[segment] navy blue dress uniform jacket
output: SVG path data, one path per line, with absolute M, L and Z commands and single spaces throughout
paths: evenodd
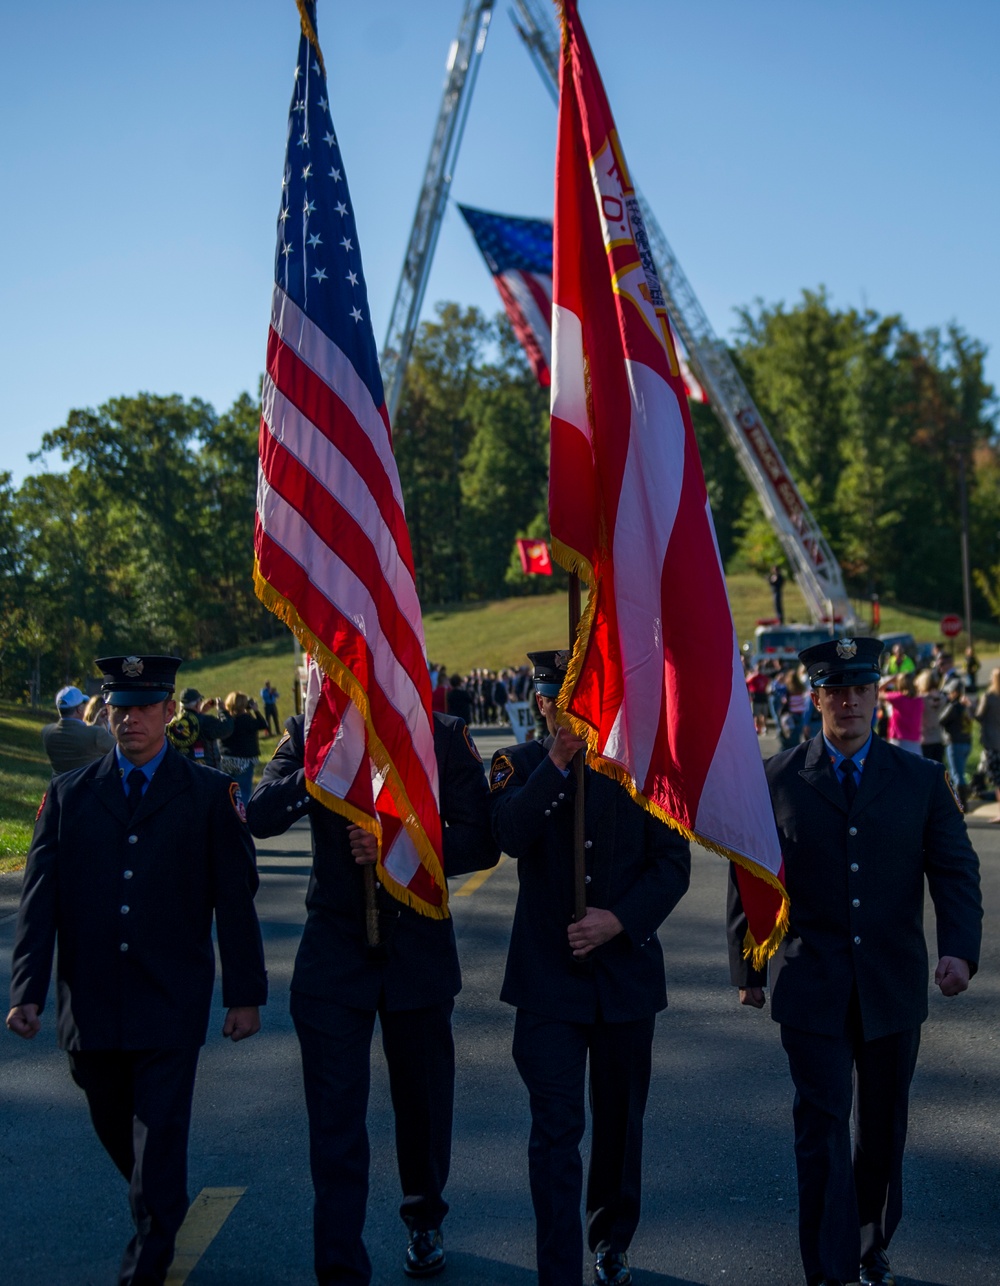
M 350 852 L 346 820 L 306 794 L 302 715 L 287 719 L 284 733 L 247 808 L 251 832 L 259 838 L 279 834 L 300 818 L 308 815 L 312 825 L 313 865 L 306 900 L 308 914 L 294 968 L 292 989 L 310 996 L 331 998 L 348 1007 L 375 1011 L 382 996 L 389 1011 L 425 1008 L 453 998 L 462 987 L 452 920 L 425 917 L 379 890 L 382 925 L 386 940 L 386 959 L 374 959 L 366 945 L 364 874 Z M 494 866 L 500 857 L 489 827 L 489 797 L 482 762 L 461 719 L 434 714 L 434 744 L 439 774 L 446 877 Z
M 45 1002 L 57 942 L 57 1029 L 60 1046 L 70 1051 L 197 1047 L 205 1042 L 215 979 L 212 921 L 214 912 L 223 976 L 223 1002 L 227 1007 L 260 1005 L 266 1002 L 267 988 L 261 937 L 253 901 L 258 885 L 254 850 L 234 781 L 226 775 L 190 762 L 169 746 L 131 821 L 115 752 L 85 768 L 54 777 L 41 807 L 27 861 L 13 957 L 11 1005 Z
M 493 831 L 504 852 L 518 861 L 519 888 L 501 1000 L 527 1011 L 573 1023 L 626 1022 L 650 1016 L 667 1005 L 663 955 L 656 931 L 689 887 L 690 853 L 688 841 L 635 803 L 622 786 L 602 773 L 585 769 L 585 819 L 588 904 L 613 911 L 625 930 L 590 953 L 591 967 L 581 970 L 574 961 L 566 938 L 573 911 L 573 817 L 575 789 L 572 774 L 565 778 L 549 757 L 550 738 L 507 748 L 493 756 L 490 778 Z
M 851 810 L 821 734 L 767 761 L 766 773 L 781 844 L 790 903 L 790 929 L 772 962 L 772 1018 L 785 1025 L 816 1034 L 842 1034 L 855 985 L 866 1041 L 921 1025 L 928 1013 L 929 964 L 923 924 L 925 878 L 935 907 L 938 955 L 966 959 L 975 971 L 980 950 L 982 915 L 977 857 L 968 838 L 965 822 L 939 764 L 873 738 Z M 742 957 L 741 946 L 746 924 L 734 885 L 730 882 L 729 937 L 732 980 L 738 986 L 764 985 L 766 973 L 753 970 Z

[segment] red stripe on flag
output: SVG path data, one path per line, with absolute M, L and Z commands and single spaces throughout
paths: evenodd
M 411 624 L 399 611 L 393 588 L 386 579 L 377 553 L 367 534 L 354 518 L 324 486 L 268 432 L 262 432 L 260 448 L 261 469 L 269 484 L 293 509 L 305 518 L 311 528 L 362 583 L 375 604 L 379 625 L 400 665 L 410 675 L 424 664 L 423 647 Z M 302 577 L 308 577 L 307 569 L 302 569 Z
M 367 434 L 361 430 L 353 414 L 333 389 L 295 354 L 271 327 L 268 337 L 266 369 L 278 389 L 344 456 L 364 479 L 377 509 L 388 527 L 407 568 L 413 575 L 413 558 L 406 521 L 382 462 Z
M 409 804 L 420 816 L 437 815 L 434 795 L 423 764 L 416 752 L 405 721 L 374 679 L 373 657 L 365 639 L 350 620 L 310 581 L 301 583 L 297 609 L 304 620 L 321 616 L 329 622 L 337 658 L 355 675 L 364 674 L 370 676 L 370 685 L 367 691 L 371 723 L 380 730 L 382 743 L 391 754 L 399 774 L 409 785 Z M 256 534 L 261 572 L 269 583 L 295 583 L 302 571 L 291 555 L 269 539 L 262 529 L 258 517 Z
M 501 274 L 496 274 L 493 279 L 515 333 L 525 351 L 533 371 L 540 385 L 547 387 L 550 383 L 550 372 L 546 357 L 538 342 L 533 329 L 527 320 L 519 304 Z M 528 282 L 528 275 L 521 273 L 522 281 Z M 550 315 L 551 304 L 548 304 L 545 316 Z

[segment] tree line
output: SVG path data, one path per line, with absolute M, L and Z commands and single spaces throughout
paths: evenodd
M 21 696 L 30 681 L 42 695 L 89 672 L 92 657 L 127 650 L 170 651 L 191 657 L 257 641 L 283 629 L 255 598 L 251 578 L 260 400 L 245 393 L 222 415 L 204 401 L 143 393 L 70 413 L 65 424 L 47 433 L 32 461 L 43 465 L 15 488 L 9 474 L 0 474 L 0 695 Z M 821 289 L 806 292 L 791 306 L 758 304 L 741 312 L 732 353 L 792 473 L 843 566 L 849 591 L 860 598 L 876 593 L 911 606 L 953 611 L 960 602 L 960 497 L 964 478 L 978 609 L 1000 615 L 1000 459 L 994 391 L 983 378 L 985 347 L 956 327 L 916 333 L 898 317 L 835 307 Z M 563 579 L 523 575 L 513 546 L 517 536 L 546 537 L 548 390 L 540 389 L 506 320 L 446 302 L 419 331 L 393 431 L 421 599 L 426 606 L 549 591 Z M 720 425 L 708 407 L 691 406 L 723 559 L 728 569 L 765 569 L 782 554 Z

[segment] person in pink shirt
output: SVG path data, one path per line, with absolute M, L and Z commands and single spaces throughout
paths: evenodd
M 883 680 L 880 686 L 880 695 L 888 713 L 888 728 L 887 739 L 888 743 L 922 756 L 923 700 L 915 691 L 913 674 L 907 672 L 891 676 Z

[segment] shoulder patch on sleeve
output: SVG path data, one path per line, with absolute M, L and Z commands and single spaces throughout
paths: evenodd
M 37 822 L 44 807 L 47 797 L 47 789 L 43 794 L 36 815 L 35 821 Z
M 243 823 L 246 823 L 246 811 L 238 783 L 233 780 L 229 786 L 229 797 L 233 808 Z
M 472 738 L 468 725 L 463 725 L 463 735 L 466 743 L 472 755 L 480 765 L 483 761 L 481 755 Z
M 290 740 L 290 733 L 286 729 L 279 740 L 276 744 L 272 753 L 272 757 L 277 754 L 278 750 L 288 741 Z
M 950 774 L 946 771 L 945 774 L 945 779 L 948 789 L 959 812 L 964 815 L 964 810 L 959 796 L 952 782 Z
M 500 755 L 494 761 L 491 769 L 490 780 L 490 792 L 504 789 L 514 774 L 514 767 L 507 755 Z

